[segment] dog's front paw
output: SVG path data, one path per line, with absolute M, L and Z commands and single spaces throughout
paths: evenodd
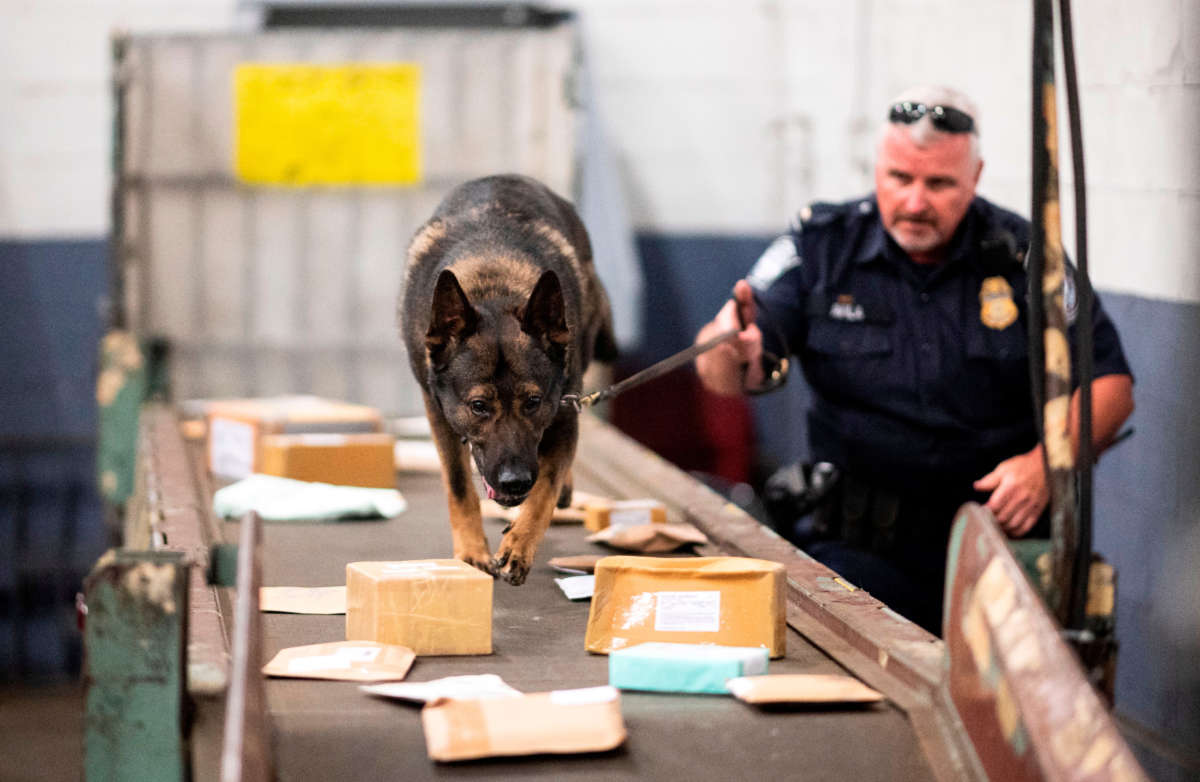
M 528 559 L 516 555 L 509 551 L 500 551 L 490 561 L 492 575 L 500 578 L 514 586 L 518 586 L 524 583 L 530 569 L 530 563 Z
M 489 554 L 486 549 L 478 552 L 455 552 L 455 558 L 467 563 L 480 570 L 493 576 L 497 575 L 494 565 L 494 560 Z

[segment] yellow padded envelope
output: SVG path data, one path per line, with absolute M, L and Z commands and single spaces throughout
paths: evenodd
M 595 566 L 595 582 L 584 646 L 590 652 L 603 653 L 645 642 L 666 642 L 765 647 L 772 658 L 782 657 L 786 652 L 785 571 L 781 564 L 764 560 L 735 557 L 670 558 L 631 556 L 613 556 L 600 559 Z

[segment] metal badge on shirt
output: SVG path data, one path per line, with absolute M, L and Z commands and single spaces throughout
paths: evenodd
M 983 324 L 988 327 L 997 330 L 1003 330 L 1012 324 L 1018 317 L 1018 308 L 1013 298 L 1013 289 L 1003 276 L 992 276 L 984 279 L 979 294 L 981 309 L 980 317 Z
M 828 313 L 829 318 L 840 321 L 849 322 L 861 322 L 865 320 L 866 315 L 861 304 L 855 301 L 854 296 L 850 294 L 838 294 L 831 304 Z
M 858 296 L 850 292 L 835 293 L 826 291 L 815 291 L 808 296 L 806 308 L 808 317 L 850 324 L 869 323 L 886 325 L 894 322 L 894 310 L 886 303 L 868 292 Z

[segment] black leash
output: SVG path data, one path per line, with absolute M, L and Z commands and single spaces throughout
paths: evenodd
M 566 394 L 560 399 L 560 405 L 573 407 L 577 412 L 609 399 L 625 391 L 668 373 L 690 362 L 696 357 L 734 338 L 746 327 L 739 308 L 735 307 L 741 326 L 737 328 L 727 330 L 701 343 L 695 344 L 653 364 L 623 380 L 604 388 L 584 395 Z M 787 357 L 780 358 L 764 351 L 764 356 L 774 364 L 764 384 L 758 388 L 749 390 L 748 394 L 761 394 L 778 388 L 786 380 L 789 364 Z M 755 294 L 755 302 L 770 321 L 769 315 Z
M 617 383 L 582 396 L 573 394 L 563 395 L 560 404 L 574 407 L 577 411 L 606 400 L 624 391 L 665 374 L 689 362 L 699 355 L 736 337 L 741 329 L 730 329 L 702 343 L 697 344 L 676 353 L 648 367 Z

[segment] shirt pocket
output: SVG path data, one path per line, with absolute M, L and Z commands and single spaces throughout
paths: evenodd
M 966 348 L 968 385 L 972 392 L 969 398 L 963 398 L 968 407 L 968 416 L 977 422 L 1011 421 L 1016 418 L 1033 415 L 1027 333 L 1022 320 L 1005 329 L 996 331 L 978 324 L 968 330 Z
M 859 358 L 880 357 L 890 355 L 893 351 L 892 335 L 886 325 L 868 322 L 845 322 L 826 319 L 814 319 L 809 324 L 806 345 L 811 351 L 825 357 L 838 358 Z
M 968 331 L 966 350 L 966 355 L 969 360 L 1001 365 L 1016 361 L 1028 365 L 1028 337 L 1023 321 L 1019 321 L 1002 330 L 990 329 L 975 323 Z

